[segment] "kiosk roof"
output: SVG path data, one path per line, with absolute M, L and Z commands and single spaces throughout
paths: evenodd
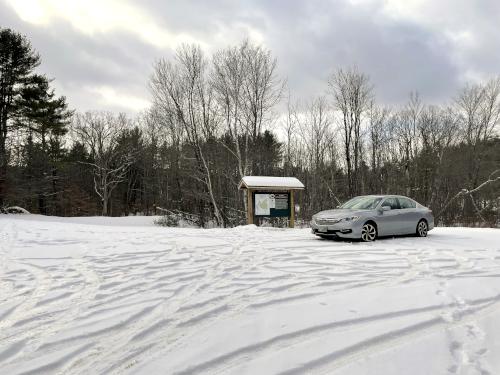
M 244 176 L 239 184 L 239 189 L 250 189 L 267 188 L 283 190 L 303 190 L 304 186 L 297 178 L 293 177 L 282 177 L 260 176 Z

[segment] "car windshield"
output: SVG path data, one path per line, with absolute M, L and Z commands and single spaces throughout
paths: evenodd
M 373 197 L 364 196 L 360 197 L 356 197 L 346 202 L 342 205 L 341 204 L 341 208 L 348 209 L 373 209 L 378 205 L 382 198 L 378 197 Z

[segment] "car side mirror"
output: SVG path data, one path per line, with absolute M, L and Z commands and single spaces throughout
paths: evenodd
M 382 213 L 386 211 L 392 210 L 391 209 L 391 207 L 389 206 L 383 206 L 379 208 L 379 212 Z

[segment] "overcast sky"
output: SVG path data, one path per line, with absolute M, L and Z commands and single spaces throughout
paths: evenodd
M 101 109 L 133 113 L 147 107 L 149 98 L 147 83 L 154 60 L 172 55 L 177 46 L 185 41 L 199 43 L 208 53 L 246 38 L 270 48 L 278 60 L 279 74 L 288 80 L 290 90 L 295 97 L 304 98 L 325 93 L 327 76 L 336 68 L 355 64 L 372 79 L 379 102 L 397 104 L 405 101 L 410 91 L 417 90 L 426 102 L 447 102 L 465 82 L 482 80 L 500 74 L 500 0 L 323 0 L 242 1 L 222 0 L 196 1 L 136 0 L 0 0 L 0 26 L 12 28 L 28 36 L 34 47 L 42 56 L 41 71 L 53 79 L 58 94 L 67 96 L 71 107 L 80 110 Z

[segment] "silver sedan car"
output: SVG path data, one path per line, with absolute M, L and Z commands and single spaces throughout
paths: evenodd
M 356 197 L 348 201 L 337 208 L 319 212 L 312 217 L 311 226 L 313 233 L 324 238 L 330 238 L 334 237 L 356 239 L 368 242 L 373 241 L 379 236 L 385 236 L 415 234 L 420 237 L 425 237 L 434 226 L 434 219 L 431 210 L 409 198 L 397 195 L 370 195 Z

